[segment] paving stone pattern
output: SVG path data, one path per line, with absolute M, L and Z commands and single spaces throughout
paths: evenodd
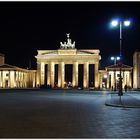
M 0 138 L 140 138 L 140 109 L 130 108 L 121 108 L 105 106 L 105 102 L 107 98 L 108 93 L 104 91 L 97 91 L 99 92 L 91 91 L 65 91 L 57 90 L 53 91 L 41 90 L 11 90 L 0 90 Z M 136 96 L 140 96 L 139 92 Z
M 140 108 L 140 100 L 139 95 L 132 92 L 126 92 L 128 93 L 124 93 L 123 96 L 118 96 L 118 94 L 117 93 L 113 93 L 109 95 L 108 96 L 107 101 L 106 99 L 106 104 L 108 104 L 116 106 L 118 105 L 119 106 L 130 107 L 137 108 L 135 107 Z

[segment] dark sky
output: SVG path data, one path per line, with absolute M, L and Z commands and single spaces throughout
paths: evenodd
M 127 18 L 132 18 L 133 20 L 131 26 L 123 30 L 123 45 L 122 49 L 123 61 L 125 64 L 132 65 L 132 55 L 135 51 L 139 49 L 140 43 L 140 2 L 39 2 L 4 2 L 0 2 L 0 52 L 6 54 L 6 63 L 17 66 L 25 68 L 29 66 L 29 60 L 31 60 L 32 67 L 35 68 L 36 66 L 36 60 L 34 57 L 37 53 L 37 49 L 59 49 L 59 41 L 65 41 L 66 37 L 66 33 L 71 33 L 71 39 L 76 42 L 76 49 L 100 49 L 102 59 L 101 64 L 102 67 L 113 64 L 110 60 L 110 56 L 115 55 L 119 55 L 119 28 L 115 29 L 110 29 L 109 24 L 112 18 L 116 17 Z

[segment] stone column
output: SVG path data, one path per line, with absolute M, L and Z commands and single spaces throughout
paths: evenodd
M 4 74 L 3 69 L 1 75 L 2 73 L 2 87 L 5 88 L 5 83 L 4 78 Z
M 24 71 L 23 73 L 23 88 L 24 86 Z
M 21 74 L 20 70 L 18 74 L 19 76 L 19 86 L 21 89 L 21 76 L 20 72 Z
M 10 87 L 13 88 L 14 88 L 14 70 L 12 71 L 10 71 Z
M 16 71 L 14 69 L 14 88 L 17 87 L 16 80 Z
M 21 72 L 19 70 L 19 86 L 21 89 Z
M 107 88 L 109 88 L 109 72 L 107 72 Z
M 114 70 L 114 90 L 116 90 L 116 70 Z
M 55 76 L 55 65 L 52 61 L 51 66 L 51 84 L 52 88 L 54 88 Z
M 17 73 L 17 77 L 18 85 L 18 89 L 20 87 L 19 84 L 20 86 L 19 74 L 19 70 Z
M 52 87 L 53 88 L 54 88 L 54 84 L 55 72 L 55 66 L 54 62 L 50 62 L 48 65 L 48 72 L 47 77 L 48 75 L 47 80 L 47 84 L 51 85 Z
M 129 71 L 129 85 L 131 89 L 132 87 L 132 82 L 131 71 Z
M 15 71 L 16 77 L 16 87 L 18 87 L 18 79 L 17 76 L 18 78 L 17 72 L 18 71 Z
M 23 72 L 21 72 L 21 86 L 23 89 Z
M 28 82 L 27 76 L 27 72 L 25 72 L 25 86 L 27 89 L 27 80 Z
M 40 75 L 41 71 L 41 65 L 38 61 L 37 63 L 37 81 L 36 79 L 37 83 L 36 82 L 37 85 L 35 86 L 39 87 L 41 83 L 41 79 Z M 26 75 L 26 74 L 25 73 L 25 75 Z M 26 76 L 25 77 L 26 79 Z M 26 81 L 26 80 L 25 79 L 25 81 Z M 25 85 L 25 87 L 26 87 L 26 86 Z
M 73 82 L 72 83 L 73 87 L 78 87 L 78 62 L 74 62 L 73 65 Z
M 65 66 L 64 62 L 60 62 L 58 66 L 58 87 L 60 88 L 64 88 L 65 72 Z
M 122 77 L 122 90 L 126 84 L 127 86 L 127 79 L 128 77 L 126 72 L 124 71 L 126 70 L 122 70 L 122 75 L 121 73 Z
M 18 87 L 20 87 L 20 72 L 18 70 Z
M 84 64 L 84 73 L 83 82 L 83 86 L 84 88 L 88 88 L 89 86 L 89 64 L 90 63 L 86 62 Z
M 0 71 L 0 89 L 2 86 L 2 71 Z
M 0 73 L 0 89 L 1 87 L 1 82 L 2 84 L 1 75 L 1 70 Z
M 21 85 L 22 81 L 21 77 L 22 79 L 21 75 L 21 71 L 19 72 L 20 78 L 20 89 L 22 86 Z
M 45 65 L 42 61 L 41 64 L 41 71 L 40 69 L 41 77 L 40 75 L 41 79 L 41 85 L 44 85 L 45 83 Z
M 113 85 L 113 89 L 114 87 L 114 74 L 115 73 L 111 72 L 111 89 Z
M 21 78 L 21 87 L 23 87 L 23 82 L 22 71 L 20 72 Z
M 103 74 L 101 72 L 99 75 L 99 80 L 100 88 L 104 88 L 102 87 L 103 79 Z
M 9 74 L 8 79 L 8 88 L 11 88 L 11 74 L 10 76 L 11 72 L 9 70 L 8 72 L 8 76 Z
M 130 74 L 128 70 L 127 73 L 127 78 L 126 85 L 129 86 L 130 86 Z
M 36 78 L 35 80 L 36 74 L 34 71 L 33 76 L 33 88 L 35 88 L 36 82 Z
M 127 74 L 124 70 L 123 73 L 123 88 L 125 84 L 126 85 L 127 85 L 127 81 L 128 79 Z
M 48 63 L 47 66 L 48 64 L 47 69 L 48 67 L 47 72 L 47 85 L 50 85 L 51 83 L 51 66 L 50 65 L 52 64 Z
M 1 87 L 3 87 L 3 70 L 1 70 L 1 80 L 0 78 L 1 82 L 0 80 L 1 84 Z
M 95 72 L 94 71 L 95 75 L 95 88 L 99 88 L 99 74 L 98 70 L 99 68 L 99 64 L 97 63 L 96 62 L 94 67 L 96 68 L 94 68 Z
M 24 85 L 24 89 L 25 87 L 25 81 L 26 83 L 25 79 L 26 77 L 25 76 L 25 72 L 23 73 Z M 37 78 L 37 77 L 36 76 L 36 78 Z

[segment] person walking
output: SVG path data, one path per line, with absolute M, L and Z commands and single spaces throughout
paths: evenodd
M 124 86 L 125 92 L 127 92 L 127 85 Z

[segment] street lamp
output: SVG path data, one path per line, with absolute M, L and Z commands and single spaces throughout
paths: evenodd
M 122 55 L 122 28 L 123 26 L 126 27 L 130 26 L 131 23 L 130 20 L 125 20 L 115 19 L 117 20 L 112 20 L 111 25 L 113 27 L 115 27 L 119 26 L 120 30 L 119 28 L 120 32 L 120 39 L 119 37 L 120 41 L 120 59 Z
M 120 57 L 118 56 L 116 57 L 112 56 L 111 58 L 112 62 L 113 60 L 115 65 L 116 65 L 117 60 L 120 60 Z
M 131 23 L 130 20 L 126 20 L 116 19 L 117 20 L 112 20 L 111 25 L 111 26 L 115 27 L 119 26 L 120 36 L 119 35 L 120 39 L 119 37 L 120 41 L 120 71 L 119 86 L 119 94 L 121 100 L 121 95 L 123 94 L 122 91 L 122 80 L 121 71 L 122 63 L 121 65 L 122 57 L 122 27 L 126 27 L 130 26 Z

